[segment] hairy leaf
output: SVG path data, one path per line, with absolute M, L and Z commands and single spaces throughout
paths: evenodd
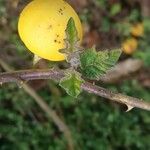
M 67 27 L 65 31 L 66 33 L 66 37 L 65 41 L 66 47 L 65 49 L 60 50 L 60 52 L 69 54 L 69 53 L 77 51 L 77 49 L 78 45 L 77 47 L 79 39 L 78 37 L 78 33 L 76 28 L 75 23 L 73 19 L 74 18 L 70 18 L 68 22 Z
M 103 51 L 95 52 L 97 51 L 93 48 L 92 48 L 84 51 L 80 56 L 81 65 L 81 69 L 83 76 L 87 77 L 88 78 L 93 80 L 97 80 L 99 79 L 101 75 L 103 75 L 112 67 L 113 67 L 118 60 L 120 56 L 121 52 L 121 50 L 120 49 L 110 50 L 112 51 L 105 50 L 107 51 Z
M 76 28 L 75 23 L 73 19 L 74 18 L 70 18 L 68 22 L 66 30 L 66 34 L 67 38 L 66 39 L 69 43 L 71 47 L 73 47 L 75 43 L 79 40 L 78 37 L 78 33 Z
M 78 72 L 74 71 L 73 72 L 69 72 L 65 74 L 67 75 L 61 80 L 59 84 L 67 93 L 68 94 L 71 96 L 76 98 L 81 92 L 81 85 L 83 82 L 83 81 L 80 74 Z

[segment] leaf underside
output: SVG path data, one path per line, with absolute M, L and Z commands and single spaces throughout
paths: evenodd
M 81 85 L 83 82 L 83 81 L 80 74 L 78 72 L 74 71 L 73 72 L 69 72 L 65 74 L 67 75 L 61 80 L 59 84 L 67 93 L 68 94 L 71 96 L 76 98 L 81 92 Z

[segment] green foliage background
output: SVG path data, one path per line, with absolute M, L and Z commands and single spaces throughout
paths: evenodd
M 100 97 L 97 97 L 91 94 L 83 93 L 76 99 L 74 99 L 66 94 L 59 86 L 51 81 L 46 81 L 49 83 L 37 92 L 47 102 L 49 106 L 56 110 L 59 115 L 63 118 L 71 130 L 76 150 L 146 150 L 150 149 L 150 113 L 144 110 L 134 109 L 130 112 L 126 113 L 123 108 Z M 6 84 L 0 87 L 0 150 L 66 150 L 67 143 L 63 135 L 53 123 L 39 107 L 30 96 L 25 93 L 23 89 L 19 89 L 17 85 L 13 84 Z M 20 57 L 22 61 L 28 63 L 18 63 L 17 61 L 11 62 L 7 61 L 17 69 L 26 68 L 31 65 L 31 53 L 28 54 L 15 31 L 17 22 L 16 18 L 10 18 L 9 28 L 12 28 L 11 34 L 7 36 L 8 42 L 15 46 L 15 54 Z M 147 100 L 150 100 L 150 93 L 148 88 L 144 88 L 137 80 L 122 81 L 120 84 L 114 85 L 104 85 L 105 87 L 117 92 L 117 91 L 126 94 Z M 136 52 L 133 57 L 142 59 L 144 61 L 146 68 L 150 67 L 149 51 L 150 47 L 149 42 L 149 35 L 150 31 L 149 27 L 150 23 L 149 19 L 145 19 L 144 23 L 147 34 L 140 41 L 139 51 Z M 107 15 L 104 19 L 101 30 L 105 32 L 109 32 L 111 23 Z M 5 0 L 0 0 L 0 16 L 6 16 L 5 4 Z M 119 4 L 112 7 L 110 12 L 111 16 L 116 15 L 121 9 Z M 128 18 L 136 21 L 139 11 L 134 10 Z M 97 0 L 97 5 L 103 6 L 107 6 L 107 2 L 101 0 Z M 87 21 L 90 17 L 88 12 L 87 14 L 82 15 L 83 21 Z M 3 30 L 0 30 L 0 34 L 4 35 Z M 124 32 L 121 32 L 120 34 L 127 36 Z
M 46 100 L 48 104 L 59 112 L 63 113 L 66 121 L 72 132 L 72 134 L 76 144 L 76 149 L 80 150 L 94 149 L 92 150 L 121 149 L 127 149 L 132 150 L 134 149 L 145 150 L 149 149 L 150 145 L 149 141 L 150 137 L 149 130 L 150 132 L 150 126 L 149 128 L 150 121 L 149 112 L 144 111 L 136 109 L 128 113 L 120 110 L 118 106 L 104 101 L 100 98 L 84 93 L 77 99 L 73 99 L 65 94 L 60 97 L 51 93 L 45 89 L 45 90 L 40 91 L 40 95 Z M 34 100 L 24 93 L 22 89 L 18 89 L 18 87 L 13 84 L 11 85 L 5 85 L 0 91 L 1 98 L 0 101 L 1 106 L 0 113 L 0 132 L 1 136 L 0 141 L 0 150 L 10 150 L 8 149 L 16 150 L 29 150 L 27 149 L 44 150 L 50 149 L 59 150 L 66 150 L 66 142 L 63 134 L 59 132 L 56 126 L 51 122 L 34 102 Z M 135 81 L 125 82 L 119 87 L 120 90 L 129 95 L 133 95 L 134 96 L 136 92 L 137 97 L 141 97 L 147 99 L 150 97 L 150 93 L 144 89 Z M 119 90 L 113 86 L 108 88 L 115 90 Z M 58 88 L 55 84 L 53 88 Z

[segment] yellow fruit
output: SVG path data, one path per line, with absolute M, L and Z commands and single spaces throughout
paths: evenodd
M 123 51 L 127 54 L 132 54 L 136 49 L 138 45 L 138 43 L 136 39 L 135 38 L 131 38 L 129 39 L 128 39 L 122 43 Z
M 134 25 L 131 27 L 131 34 L 134 36 L 139 37 L 143 36 L 144 32 L 144 28 L 142 23 L 138 23 Z
M 78 16 L 74 10 L 68 3 L 63 0 L 34 0 L 31 2 L 25 7 L 20 15 L 18 25 L 18 31 L 21 38 L 24 43 L 29 50 L 40 57 L 46 59 L 53 61 L 60 61 L 65 59 L 65 55 L 59 52 L 59 50 L 65 48 L 65 44 L 64 40 L 66 37 L 65 31 L 68 21 L 71 17 L 74 19 L 76 27 L 78 32 L 78 36 L 80 40 L 81 43 L 82 39 L 82 26 L 80 20 Z

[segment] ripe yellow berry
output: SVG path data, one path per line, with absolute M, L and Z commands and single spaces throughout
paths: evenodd
M 144 32 L 144 28 L 142 23 L 138 23 L 134 25 L 131 27 L 131 34 L 136 37 L 140 37 L 143 36 Z
M 34 0 L 28 4 L 23 10 L 20 15 L 18 25 L 18 31 L 21 38 L 24 43 L 28 49 L 36 55 L 42 58 L 53 61 L 61 61 L 65 59 L 65 55 L 59 52 L 59 50 L 65 48 L 65 44 L 64 40 L 66 37 L 65 30 L 67 26 L 68 21 L 71 17 L 74 19 L 76 27 L 78 32 L 78 36 L 80 40 L 81 43 L 82 39 L 82 26 L 80 20 L 78 16 L 74 10 L 68 3 L 63 0 Z
M 122 43 L 122 45 L 124 53 L 128 54 L 132 54 L 136 49 L 138 45 L 138 43 L 136 39 L 134 38 L 130 38 L 128 39 Z

